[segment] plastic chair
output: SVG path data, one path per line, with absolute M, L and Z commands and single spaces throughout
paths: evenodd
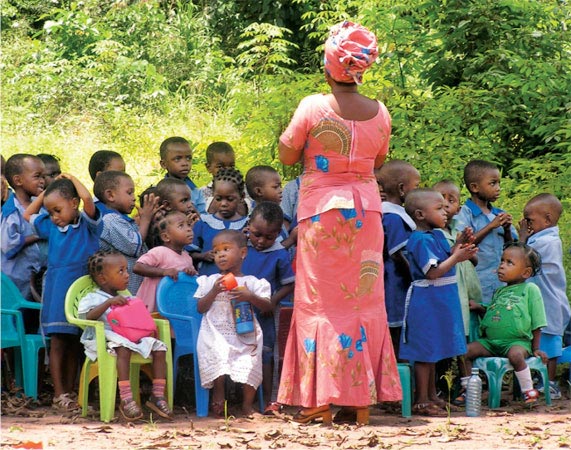
M 82 415 L 87 416 L 89 384 L 94 378 L 99 377 L 99 384 L 100 420 L 104 422 L 110 422 L 114 417 L 117 387 L 117 376 L 116 357 L 107 352 L 103 321 L 80 319 L 77 312 L 79 301 L 86 295 L 97 288 L 90 276 L 86 275 L 76 280 L 67 291 L 65 302 L 65 312 L 67 320 L 71 323 L 83 328 L 90 326 L 95 327 L 97 346 L 97 361 L 92 361 L 86 357 L 80 376 L 80 385 L 78 402 L 82 407 Z M 167 346 L 166 362 L 167 366 L 166 381 L 166 397 L 171 410 L 173 406 L 173 382 L 172 355 L 170 343 L 170 327 L 167 320 L 155 319 L 159 337 Z M 146 359 L 137 354 L 133 354 L 130 363 L 130 377 L 131 387 L 135 400 L 140 404 L 139 378 L 141 366 L 153 363 L 151 359 Z M 130 295 L 127 291 L 123 295 Z
M 489 389 L 488 404 L 490 409 L 494 409 L 500 406 L 502 383 L 503 378 L 506 373 L 514 369 L 507 358 L 495 357 L 487 357 L 483 358 L 477 358 L 474 362 L 473 367 L 480 369 L 485 373 L 488 380 Z M 544 386 L 548 386 L 549 378 L 548 379 L 547 367 L 542 363 L 541 358 L 535 357 L 526 358 L 526 362 L 530 369 L 538 371 L 542 377 Z M 545 389 L 545 400 L 547 405 L 551 405 L 551 398 L 549 389 Z
M 196 408 L 198 417 L 207 417 L 209 405 L 209 390 L 202 387 L 200 377 L 196 347 L 202 316 L 197 309 L 197 301 L 194 296 L 198 287 L 196 277 L 180 272 L 176 281 L 169 277 L 164 277 L 159 283 L 156 294 L 157 309 L 162 316 L 169 320 L 175 336 L 174 357 L 174 372 L 176 380 L 178 365 L 178 359 L 182 356 L 192 354 L 193 358 L 195 387 Z M 260 409 L 264 406 L 261 385 L 258 390 Z
M 412 413 L 412 385 L 411 368 L 408 363 L 398 363 L 397 366 L 403 394 L 403 397 L 401 405 L 401 411 L 402 417 L 411 417 Z
M 41 310 L 41 304 L 25 300 L 19 290 L 8 276 L 1 273 L 1 297 L 2 301 L 1 316 L 1 348 L 14 348 L 14 358 L 16 384 L 24 389 L 25 395 L 37 399 L 38 395 L 38 378 L 39 356 L 40 350 L 45 348 L 45 338 L 39 334 L 26 334 L 21 309 L 28 309 Z

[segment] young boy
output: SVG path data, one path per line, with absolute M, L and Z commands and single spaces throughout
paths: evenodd
M 41 159 L 44 164 L 45 168 L 44 176 L 45 182 L 45 189 L 62 173 L 59 163 L 59 159 L 53 155 L 43 153 L 36 155 Z
M 192 167 L 192 150 L 188 141 L 181 137 L 174 136 L 166 139 L 160 145 L 160 166 L 167 171 L 165 178 L 173 177 L 182 180 L 187 184 L 191 191 L 192 197 L 192 201 L 199 214 L 206 214 L 206 204 L 204 196 L 193 181 L 189 177 Z
M 126 165 L 121 155 L 115 151 L 107 150 L 99 150 L 92 155 L 89 161 L 88 168 L 91 179 L 94 181 L 99 173 L 110 170 L 125 172 L 126 168 Z
M 500 194 L 500 172 L 494 164 L 481 160 L 473 160 L 466 165 L 464 171 L 464 181 L 467 188 L 470 193 L 470 197 L 462 207 L 458 215 L 456 227 L 459 232 L 463 231 L 467 227 L 472 227 L 475 239 L 474 243 L 479 247 L 478 262 L 476 269 L 482 289 L 482 304 L 489 304 L 496 289 L 504 285 L 498 278 L 496 272 L 505 243 L 512 242 L 517 235 L 515 229 L 512 225 L 512 219 L 511 215 L 500 209 L 493 206 L 492 202 L 496 201 Z
M 270 283 L 272 294 L 270 300 L 275 313 L 261 313 L 257 311 L 257 316 L 263 332 L 263 352 L 262 356 L 263 370 L 263 385 L 264 397 L 267 402 L 265 414 L 270 414 L 275 411 L 279 411 L 279 407 L 272 396 L 274 384 L 277 392 L 278 373 L 277 354 L 274 350 L 276 343 L 276 325 L 279 314 L 279 306 L 281 301 L 286 299 L 293 293 L 295 277 L 291 265 L 289 253 L 281 244 L 276 241 L 283 224 L 283 212 L 277 203 L 264 201 L 257 204 L 250 217 L 248 251 L 241 270 L 246 275 L 253 275 L 259 278 L 264 278 Z
M 36 156 L 21 153 L 13 155 L 6 162 L 5 172 L 7 181 L 13 190 L 13 192 L 2 206 L 1 231 L 1 269 L 14 283 L 20 291 L 24 298 L 32 300 L 30 281 L 33 273 L 40 271 L 47 263 L 47 259 L 42 254 L 39 243 L 40 239 L 34 232 L 29 222 L 24 219 L 23 214 L 26 209 L 32 202 L 33 198 L 39 196 L 44 189 L 45 181 L 43 176 L 45 168 L 41 159 Z
M 402 160 L 391 160 L 383 165 L 378 172 L 378 180 L 384 191 L 386 198 L 382 204 L 382 222 L 385 235 L 384 257 L 385 303 L 387 314 L 387 318 L 395 354 L 398 355 L 400 342 L 406 295 L 411 282 L 410 271 L 405 249 L 409 236 L 416 228 L 414 221 L 406 212 L 403 206 L 405 197 L 411 190 L 418 188 L 420 181 L 420 174 L 414 166 Z
M 566 279 L 563 264 L 563 256 L 562 243 L 559 235 L 558 222 L 562 212 L 562 204 L 553 194 L 542 193 L 529 200 L 524 208 L 523 214 L 524 218 L 519 222 L 520 227 L 519 234 L 520 239 L 538 252 L 541 257 L 541 270 L 533 277 L 528 280 L 536 284 L 540 289 L 543 299 L 547 321 L 547 326 L 541 330 L 540 349 L 547 354 L 548 362 L 549 387 L 552 399 L 561 399 L 561 393 L 556 378 L 557 359 L 562 353 L 563 341 L 562 337 L 571 317 L 571 311 L 566 293 Z
M 106 171 L 100 173 L 95 180 L 94 193 L 100 199 L 101 205 L 103 228 L 100 238 L 100 250 L 117 250 L 127 258 L 129 275 L 128 290 L 135 295 L 142 281 L 142 277 L 133 273 L 132 269 L 138 258 L 148 250 L 145 241 L 153 215 L 158 209 L 158 198 L 151 194 L 144 202 L 144 206 L 139 209 L 139 226 L 129 215 L 135 207 L 135 190 L 133 181 L 129 175 L 120 171 Z

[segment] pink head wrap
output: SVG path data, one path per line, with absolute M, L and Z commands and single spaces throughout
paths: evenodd
M 324 58 L 325 70 L 335 81 L 343 83 L 353 83 L 362 84 L 362 74 L 371 66 L 378 56 L 378 52 L 376 36 L 363 26 L 346 21 L 331 27 L 330 35 L 325 44 L 325 54 Z

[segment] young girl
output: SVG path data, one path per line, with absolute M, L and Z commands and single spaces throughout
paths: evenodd
M 139 258 L 133 268 L 134 273 L 145 277 L 137 293 L 138 297 L 142 299 L 150 313 L 157 309 L 155 303 L 157 286 L 162 277 L 169 276 L 176 281 L 180 270 L 192 276 L 197 273 L 193 265 L 191 257 L 184 248 L 192 242 L 193 235 L 192 228 L 186 215 L 180 211 L 172 210 L 167 212 L 155 225 L 162 245 L 153 248 Z
M 147 407 L 163 418 L 172 419 L 172 413 L 165 398 L 166 374 L 166 345 L 161 341 L 152 337 L 144 337 L 137 344 L 112 331 L 107 319 L 111 305 L 125 305 L 128 300 L 117 292 L 126 290 L 129 278 L 126 259 L 119 251 L 109 250 L 99 250 L 89 258 L 88 264 L 90 275 L 98 286 L 97 290 L 88 294 L 80 300 L 78 307 L 78 315 L 89 320 L 99 320 L 104 322 L 107 349 L 117 355 L 117 370 L 120 399 L 119 409 L 124 418 L 129 421 L 140 419 L 143 415 L 140 408 L 133 398 L 129 377 L 131 353 L 136 352 L 146 358 L 152 356 L 153 378 L 152 395 L 146 403 Z M 86 356 L 95 361 L 97 355 L 95 333 L 93 327 L 87 327 L 80 340 L 84 344 Z
M 50 344 L 49 365 L 54 387 L 53 407 L 65 411 L 74 411 L 78 409 L 78 405 L 74 398 L 73 390 L 77 373 L 80 346 L 78 338 L 80 330 L 67 322 L 64 311 L 65 295 L 70 285 L 78 278 L 87 274 L 87 261 L 89 256 L 98 249 L 101 226 L 98 211 L 87 188 L 72 175 L 62 174 L 59 179 L 50 184 L 46 190 L 34 200 L 24 213 L 24 217 L 31 222 L 37 236 L 48 240 L 48 260 L 43 293 L 43 306 L 41 314 L 42 331 L 51 338 Z M 40 209 L 42 202 L 48 213 L 35 215 Z M 83 201 L 84 209 L 79 211 L 79 201 Z
M 216 213 L 201 215 L 201 220 L 194 225 L 194 238 L 191 253 L 192 258 L 198 265 L 199 275 L 210 275 L 218 272 L 214 259 L 213 247 L 212 243 L 213 239 L 223 229 L 242 230 L 249 219 L 238 212 L 238 205 L 244 200 L 244 181 L 241 173 L 233 168 L 222 168 L 217 173 L 213 180 L 214 200 L 217 205 Z
M 247 253 L 247 243 L 245 235 L 239 230 L 222 230 L 213 240 L 213 250 L 215 262 L 221 273 L 199 277 L 197 290 L 195 296 L 198 300 L 198 311 L 204 314 L 199 333 L 197 347 L 200 374 L 202 386 L 213 389 L 211 408 L 214 414 L 219 417 L 224 417 L 224 392 L 225 376 L 229 375 L 234 382 L 243 383 L 243 396 L 242 411 L 244 415 L 249 416 L 253 413 L 253 401 L 256 390 L 262 381 L 262 353 L 263 345 L 262 332 L 258 322 L 254 316 L 255 331 L 244 334 L 237 334 L 234 319 L 232 300 L 239 302 L 249 302 L 263 312 L 271 311 L 272 307 L 270 300 L 271 288 L 267 280 L 242 274 L 241 267 Z M 230 273 L 236 277 L 238 287 L 226 291 L 221 277 Z
M 469 259 L 477 253 L 477 248 L 472 244 L 457 245 L 451 249 L 442 231 L 437 229 L 446 226 L 447 216 L 442 195 L 432 189 L 415 189 L 406 196 L 405 203 L 406 213 L 415 220 L 416 230 L 411 233 L 406 246 L 411 273 L 413 280 L 406 299 L 399 358 L 415 361 L 416 396 L 413 411 L 420 415 L 437 416 L 446 416 L 445 403 L 437 397 L 435 385 L 435 363 L 443 359 L 464 354 L 466 347 L 463 323 L 454 266 L 459 262 Z
M 479 357 L 496 356 L 507 357 L 513 367 L 526 403 L 536 402 L 540 393 L 533 386 L 530 370 L 525 361 L 530 355 L 542 358 L 544 365 L 547 361 L 547 355 L 540 350 L 541 328 L 547 325 L 543 300 L 538 286 L 525 280 L 536 275 L 541 267 L 541 258 L 534 249 L 520 242 L 512 242 L 505 246 L 497 272 L 499 280 L 507 285 L 496 290 L 489 305 L 485 307 L 481 305 L 472 305 L 474 309 L 484 314 L 480 327 L 482 338 L 469 344 L 465 360 L 467 373 L 471 372 L 473 360 Z M 462 385 L 466 389 L 468 377 L 462 379 Z

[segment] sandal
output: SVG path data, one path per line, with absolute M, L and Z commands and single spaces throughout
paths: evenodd
M 214 417 L 219 418 L 224 418 L 225 416 L 225 402 L 226 401 L 223 400 L 219 401 L 212 401 L 210 407 L 211 412 L 213 413 Z
M 71 394 L 65 393 L 53 398 L 52 403 L 52 407 L 62 412 L 77 412 L 81 411 L 81 407 L 78 405 L 77 401 L 72 398 Z
M 450 412 L 457 412 L 461 410 L 461 409 L 452 402 L 450 403 L 439 397 L 437 397 L 437 398 L 433 400 L 431 398 L 431 401 L 437 405 L 437 406 L 446 411 L 450 410 Z
M 423 416 L 438 417 L 446 417 L 447 413 L 434 403 L 429 402 L 427 403 L 418 403 L 413 405 L 412 409 L 412 413 Z
M 320 407 L 303 409 L 299 411 L 294 415 L 292 420 L 298 423 L 306 424 L 315 420 L 321 418 L 324 425 L 331 425 L 332 421 L 332 417 L 331 412 L 329 405 L 325 405 Z
M 269 416 L 274 415 L 276 414 L 274 413 L 281 413 L 284 406 L 277 402 L 269 402 L 266 406 L 265 411 L 264 409 L 263 415 Z
M 119 410 L 124 418 L 129 422 L 141 419 L 143 417 L 143 413 L 140 408 L 138 404 L 132 399 L 128 399 L 126 400 L 122 400 L 119 405 Z
M 164 397 L 156 397 L 152 396 L 146 401 L 145 406 L 160 416 L 166 419 L 173 420 L 173 413 Z

